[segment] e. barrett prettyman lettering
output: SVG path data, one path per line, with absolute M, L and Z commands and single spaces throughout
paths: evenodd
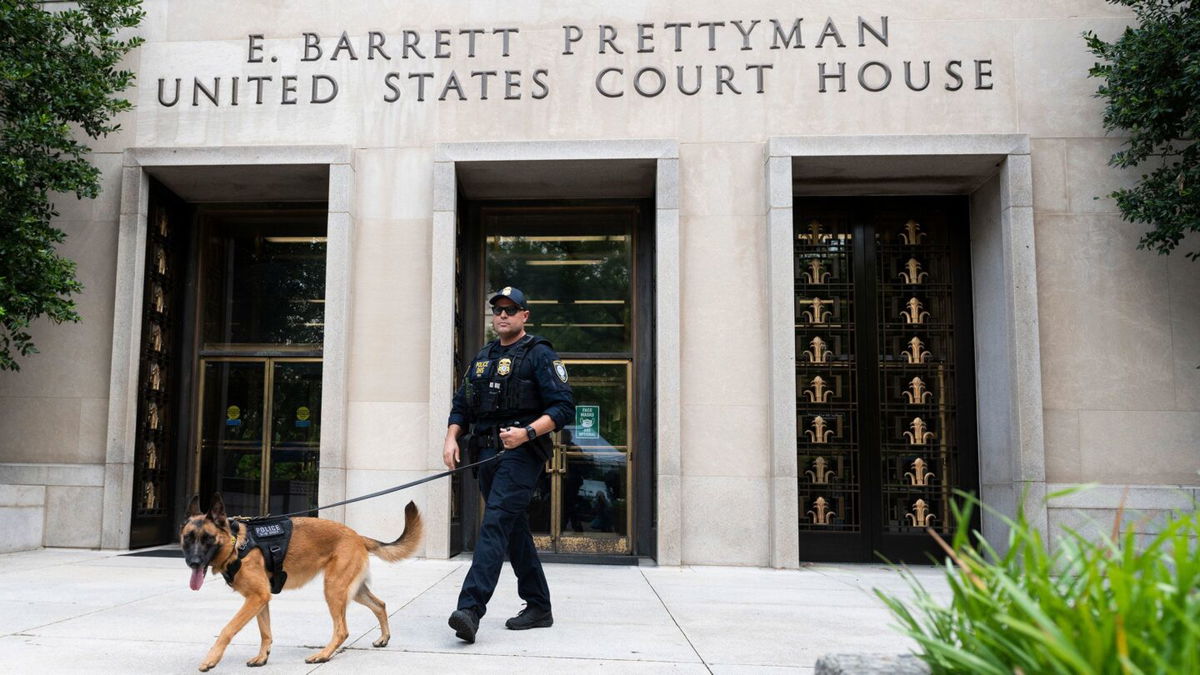
M 575 55 L 587 52 L 610 58 L 627 54 L 668 53 L 665 62 L 603 64 L 591 73 L 569 72 L 569 79 L 583 78 L 601 98 L 715 95 L 720 96 L 763 95 L 782 78 L 824 95 L 857 90 L 872 93 L 903 89 L 914 92 L 988 91 L 995 87 L 992 58 L 883 59 L 879 53 L 892 47 L 888 15 L 872 21 L 859 16 L 845 36 L 858 41 L 848 43 L 838 22 L 828 16 L 822 22 L 770 19 L 641 23 L 631 26 L 562 24 L 561 52 L 550 57 L 558 71 L 568 70 Z M 519 49 L 520 29 L 514 26 L 394 32 L 372 31 L 360 36 L 323 37 L 317 32 L 300 33 L 300 44 L 269 43 L 261 33 L 247 35 L 246 62 L 253 68 L 280 62 L 278 51 L 290 54 L 306 67 L 355 62 L 406 62 L 414 68 L 362 76 L 366 81 L 346 75 L 345 66 L 338 66 L 338 75 L 267 72 L 228 75 L 157 78 L 157 100 L 160 106 L 210 106 L 330 104 L 346 89 L 369 87 L 366 100 L 432 102 L 543 100 L 552 96 L 553 70 L 549 65 L 525 69 L 495 67 L 496 60 L 508 60 Z M 770 62 L 679 64 L 673 54 L 721 51 L 775 53 Z M 452 58 L 459 68 L 448 70 L 416 64 Z M 840 58 L 856 45 L 868 57 L 857 60 Z M 478 67 L 466 67 L 473 59 L 481 59 Z

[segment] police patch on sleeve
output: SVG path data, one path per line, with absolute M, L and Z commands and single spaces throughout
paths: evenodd
M 568 375 L 565 366 L 561 360 L 555 360 L 553 363 L 553 368 L 556 375 L 563 383 L 567 383 L 568 379 Z

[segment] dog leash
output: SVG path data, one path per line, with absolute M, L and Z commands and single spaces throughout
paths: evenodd
M 365 500 L 392 493 L 444 477 L 494 461 L 503 455 L 507 450 L 502 449 L 494 455 L 482 460 L 413 481 L 368 494 L 330 504 L 276 516 L 271 515 L 262 517 L 279 518 L 287 518 L 305 515 L 314 512 Z

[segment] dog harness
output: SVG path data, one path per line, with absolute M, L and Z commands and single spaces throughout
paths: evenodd
M 230 524 L 236 541 L 239 529 L 244 525 L 246 532 L 242 544 L 237 547 L 237 558 L 228 565 L 222 574 L 228 585 L 232 585 L 235 577 L 241 566 L 242 559 L 256 548 L 260 550 L 264 560 L 264 565 L 270 577 L 272 594 L 280 593 L 287 579 L 287 574 L 283 569 L 283 564 L 292 535 L 293 523 L 290 517 L 282 516 L 268 516 L 242 520 L 230 519 Z

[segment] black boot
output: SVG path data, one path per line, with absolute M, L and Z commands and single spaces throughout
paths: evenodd
M 538 608 L 533 606 L 527 605 L 518 615 L 507 620 L 505 626 L 511 630 L 524 630 L 534 628 L 549 627 L 553 625 L 553 618 L 551 610 Z
M 449 626 L 455 630 L 457 637 L 468 643 L 474 643 L 479 623 L 479 618 L 474 609 L 458 609 L 451 614 L 448 621 Z

